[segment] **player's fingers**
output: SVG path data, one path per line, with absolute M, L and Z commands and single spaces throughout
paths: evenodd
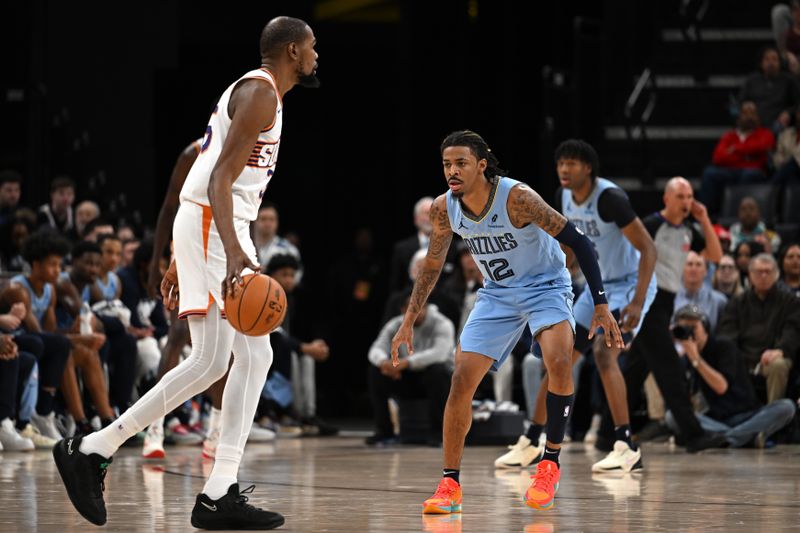
M 613 325 L 614 329 L 615 333 L 614 333 L 616 341 L 617 348 L 621 348 L 620 349 L 624 348 L 624 343 L 623 336 L 621 332 L 619 327 L 615 324 Z
M 593 318 L 590 325 L 589 330 L 589 332 L 587 336 L 588 339 L 592 339 L 594 337 L 596 329 L 601 325 Z

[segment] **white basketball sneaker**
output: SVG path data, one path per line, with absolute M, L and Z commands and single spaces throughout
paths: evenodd
M 251 428 L 248 438 L 247 442 L 257 443 L 262 442 L 267 442 L 272 441 L 276 439 L 276 433 L 269 429 L 261 427 L 254 423 Z
M 58 441 L 43 435 L 29 422 L 20 433 L 21 436 L 32 441 L 37 449 L 51 449 L 56 445 Z
M 36 413 L 33 414 L 30 422 L 38 429 L 41 434 L 52 439 L 61 440 L 63 437 L 56 426 L 55 419 L 55 415 L 52 411 L 49 415 L 43 416 Z
M 639 470 L 643 469 L 641 447 L 635 451 L 630 448 L 626 442 L 618 440 L 614 444 L 613 450 L 602 460 L 596 463 L 592 467 L 592 472 L 612 472 L 616 471 L 629 472 L 635 470 Z
M 2 449 L 6 451 L 30 451 L 34 450 L 35 446 L 31 440 L 20 435 L 17 431 L 12 420 L 8 418 L 4 418 L 0 424 L 0 443 L 2 443 Z
M 497 459 L 494 464 L 496 468 L 524 468 L 539 461 L 544 448 L 538 441 L 535 446 L 527 436 L 521 435 L 515 445 L 509 446 L 509 451 Z
M 142 454 L 144 458 L 152 459 L 163 458 L 165 457 L 164 441 L 164 435 L 163 426 L 159 424 L 151 424 L 148 428 L 144 440 Z

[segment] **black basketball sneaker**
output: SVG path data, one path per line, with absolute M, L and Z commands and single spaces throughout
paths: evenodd
M 83 436 L 79 435 L 74 437 L 61 440 L 53 447 L 53 456 L 59 472 L 70 499 L 77 511 L 86 519 L 96 525 L 105 525 L 107 518 L 107 514 L 103 496 L 105 475 L 108 466 L 112 461 L 111 457 L 107 459 L 97 454 L 86 455 L 78 450 Z
M 240 492 L 238 484 L 233 484 L 228 488 L 228 494 L 214 501 L 204 494 L 198 494 L 191 518 L 191 523 L 195 528 L 210 530 L 267 530 L 276 528 L 284 524 L 284 517 L 280 514 L 260 509 L 248 504 L 248 496 L 255 488 L 254 484 Z

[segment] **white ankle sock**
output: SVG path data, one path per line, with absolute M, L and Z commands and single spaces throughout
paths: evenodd
M 217 449 L 213 470 L 203 489 L 203 493 L 213 500 L 216 500 L 227 494 L 229 487 L 233 484 L 237 483 L 237 475 L 242 453 L 241 450 L 228 446 L 220 445 Z
M 94 453 L 98 454 L 105 458 L 110 458 L 125 441 L 136 433 L 135 427 L 131 428 L 123 419 L 117 419 L 115 422 L 101 431 L 93 433 L 84 437 L 78 450 L 87 455 Z

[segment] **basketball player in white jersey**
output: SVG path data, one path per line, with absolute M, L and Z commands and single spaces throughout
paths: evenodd
M 106 522 L 106 510 L 103 498 L 104 479 L 113 454 L 128 438 L 190 397 L 202 391 L 226 373 L 232 349 L 234 356 L 223 398 L 222 426 L 214 467 L 192 510 L 191 525 L 204 529 L 271 529 L 284 524 L 283 516 L 247 505 L 248 496 L 254 486 L 240 492 L 237 481 L 238 466 L 273 355 L 268 336 L 250 337 L 236 332 L 224 319 L 224 296 L 238 291 L 243 271 L 259 271 L 255 248 L 249 234 L 249 225 L 256 217 L 259 204 L 275 169 L 282 122 L 282 96 L 297 84 L 317 88 L 315 38 L 305 21 L 282 16 L 268 22 L 261 35 L 262 67 L 244 75 L 223 93 L 208 125 L 200 153 L 181 191 L 181 203 L 174 225 L 175 260 L 160 287 L 168 308 L 178 303 L 181 317 L 188 319 L 193 344 L 191 356 L 165 375 L 160 382 L 108 428 L 87 436 L 61 440 L 52 451 L 61 476 L 74 507 L 89 521 L 100 526 Z

